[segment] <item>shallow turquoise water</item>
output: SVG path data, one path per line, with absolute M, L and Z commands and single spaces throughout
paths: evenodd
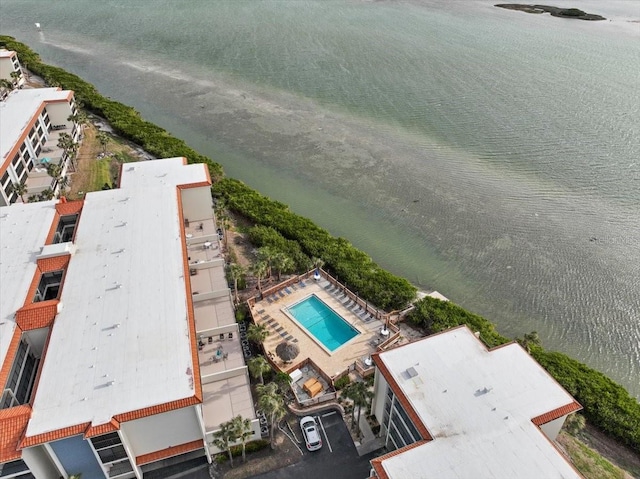
M 371 254 L 374 260 L 425 289 L 436 289 L 458 303 L 495 321 L 502 333 L 513 336 L 537 329 L 546 347 L 562 350 L 605 372 L 640 396 L 640 94 L 637 65 L 640 58 L 640 28 L 627 20 L 640 18 L 632 2 L 574 1 L 576 7 L 612 18 L 611 22 L 577 22 L 498 9 L 486 1 L 361 2 L 357 1 L 120 1 L 93 2 L 72 0 L 66 2 L 1 0 L 2 30 L 30 43 L 46 60 L 73 71 L 95 84 L 105 94 L 136 107 L 147 118 L 162 125 L 223 164 L 228 174 L 279 200 Z M 32 26 L 36 20 L 44 26 L 41 35 Z
M 301 325 L 330 351 L 333 352 L 359 334 L 360 333 L 356 330 L 339 315 L 313 294 L 311 296 L 294 305 L 287 308 L 289 312 L 297 321 Z

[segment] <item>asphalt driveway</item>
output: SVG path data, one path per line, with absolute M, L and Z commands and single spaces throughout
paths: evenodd
M 359 457 L 346 425 L 341 416 L 334 411 L 329 411 L 316 415 L 323 443 L 322 449 L 312 452 L 307 451 L 304 444 L 300 445 L 304 453 L 302 460 L 295 464 L 267 473 L 253 476 L 249 479 L 298 479 L 303 478 L 364 479 L 369 477 L 370 466 L 369 460 L 378 455 L 374 453 L 365 456 Z M 299 426 L 295 432 L 299 439 L 303 438 Z

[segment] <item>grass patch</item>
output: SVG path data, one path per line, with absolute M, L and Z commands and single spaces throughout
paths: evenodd
M 110 170 L 110 166 L 111 158 L 103 158 L 103 159 L 92 161 L 89 176 L 89 184 L 88 191 L 100 191 L 105 183 L 112 185 Z
M 624 471 L 614 465 L 576 438 L 564 433 L 561 442 L 569 455 L 572 462 L 577 470 L 587 479 L 624 479 L 625 475 Z

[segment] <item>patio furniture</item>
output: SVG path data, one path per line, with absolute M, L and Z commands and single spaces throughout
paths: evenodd
M 324 388 L 321 382 L 316 379 L 318 378 L 313 378 L 305 382 L 303 386 L 303 390 L 312 398 L 314 397 L 324 390 Z
M 306 389 L 310 387 L 314 384 L 320 381 L 315 377 L 313 377 L 309 379 L 303 384 L 303 389 Z

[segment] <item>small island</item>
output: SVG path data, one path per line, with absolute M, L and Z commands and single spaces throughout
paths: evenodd
M 561 8 L 552 6 L 524 4 L 495 4 L 496 7 L 504 8 L 514 10 L 523 11 L 527 13 L 540 14 L 547 12 L 556 17 L 569 18 L 592 21 L 606 20 L 606 18 L 595 14 L 590 14 L 576 8 Z

